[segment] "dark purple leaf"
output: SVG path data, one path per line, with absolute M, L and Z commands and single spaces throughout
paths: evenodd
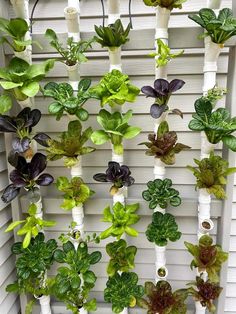
M 18 161 L 19 154 L 16 152 L 12 150 L 12 152 L 11 150 L 8 156 L 8 160 L 9 164 L 15 168 L 16 168 Z
M 44 155 L 40 153 L 36 153 L 33 157 L 29 165 L 29 177 L 32 179 L 36 178 L 41 172 L 43 172 L 46 167 L 46 165 L 47 157 Z
M 45 173 L 41 175 L 40 175 L 36 181 L 36 183 L 40 186 L 47 186 L 51 184 L 54 180 L 54 178 L 49 174 Z
M 37 134 L 32 138 L 36 141 L 36 142 L 45 147 L 49 147 L 48 142 L 48 140 L 52 139 L 46 134 L 44 133 L 39 133 Z
M 41 199 L 41 195 L 40 190 L 38 187 L 35 187 L 31 188 L 29 191 L 28 189 L 27 196 L 28 200 L 32 203 L 36 203 L 37 202 Z
M 38 123 L 41 118 L 41 114 L 40 110 L 36 109 L 35 109 L 30 112 L 28 121 L 26 121 L 26 125 L 32 127 L 33 127 L 38 124 Z
M 124 186 L 129 186 L 133 185 L 135 181 L 133 177 L 130 176 L 126 179 L 126 183 L 125 181 Z
M 183 120 L 183 114 L 181 110 L 177 109 L 173 109 L 172 112 L 177 115 L 179 115 Z
M 160 105 L 153 104 L 150 109 L 150 113 L 153 118 L 155 119 L 159 118 L 162 114 L 162 113 L 166 111 L 167 107 L 166 105 L 158 106 Z
M 150 86 L 145 86 L 141 88 L 142 93 L 146 95 L 146 97 L 148 97 L 157 98 L 157 94 L 155 90 Z
M 16 126 L 13 120 L 13 119 L 6 115 L 1 115 L 0 118 L 0 131 L 3 132 L 11 132 L 15 133 L 16 131 Z
M 14 138 L 12 142 L 12 147 L 14 151 L 19 153 L 23 153 L 29 149 L 30 142 L 29 138 L 25 137 L 22 139 L 18 138 Z
M 29 166 L 26 160 L 23 156 L 18 155 L 17 164 L 15 168 L 20 172 L 23 174 L 27 175 L 29 171 Z
M 95 175 L 94 174 L 93 178 L 95 181 L 102 182 L 108 182 L 106 176 L 106 174 L 104 173 L 99 173 Z
M 14 169 L 16 170 L 11 171 L 9 176 L 11 181 L 13 182 L 14 186 L 18 187 L 20 187 L 18 188 L 23 187 L 27 185 L 25 180 L 24 179 L 24 178 L 20 172 L 21 171 Z
M 180 89 L 182 88 L 185 83 L 183 80 L 175 79 L 171 81 L 170 84 L 169 88 L 171 93 L 175 92 Z
M 156 80 L 155 80 L 154 84 L 154 88 L 158 95 L 159 94 L 163 96 L 167 96 L 169 93 L 169 82 L 167 80 L 163 79 L 158 79 Z
M 19 193 L 20 192 L 20 188 L 15 187 L 14 184 L 11 184 L 7 186 L 3 192 L 2 196 L 1 197 L 2 201 L 5 203 L 11 202 Z

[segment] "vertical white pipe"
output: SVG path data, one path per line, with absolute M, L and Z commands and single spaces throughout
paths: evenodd
M 159 179 L 163 180 L 165 176 L 166 171 L 164 163 L 159 159 L 161 158 L 154 158 L 154 175 L 155 179 Z
M 110 64 L 110 68 L 109 70 L 110 72 L 115 69 L 116 70 L 120 70 L 118 71 L 122 72 L 121 55 L 121 47 L 108 47 L 109 56 Z
M 80 74 L 79 63 L 75 63 L 77 64 L 70 66 L 66 65 L 67 73 L 69 81 L 69 83 L 72 87 L 74 91 L 77 91 L 78 89 L 78 84 L 80 80 Z
M 51 314 L 52 312 L 51 313 L 50 300 L 50 296 L 42 295 L 44 296 L 42 296 L 38 298 L 39 300 L 40 305 L 41 309 L 41 313 L 39 314 Z
M 77 1 L 76 0 L 74 5 L 73 2 L 71 6 L 67 6 L 64 10 L 64 13 L 67 24 L 68 32 L 68 37 L 72 37 L 74 42 L 79 41 L 80 41 L 80 35 L 79 16 L 80 13 L 79 8 L 79 0 L 77 5 Z
M 199 301 L 197 301 L 195 302 L 196 314 L 205 314 L 206 310 L 206 307 L 203 307 Z
M 120 19 L 120 0 L 108 0 L 108 24 L 112 24 L 118 19 Z
M 219 9 L 222 1 L 220 0 L 207 0 L 207 7 L 213 9 Z

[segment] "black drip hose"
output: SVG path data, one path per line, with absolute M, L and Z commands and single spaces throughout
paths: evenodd
M 102 9 L 103 21 L 102 23 L 104 28 L 105 25 L 105 7 L 104 2 L 105 1 L 101 0 Z
M 33 19 L 35 10 L 37 5 L 39 1 L 40 0 L 36 0 L 32 9 L 30 19 L 30 31 L 32 35 L 33 23 Z

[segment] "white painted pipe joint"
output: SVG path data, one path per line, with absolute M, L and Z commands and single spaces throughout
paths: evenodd
M 118 19 L 120 19 L 120 0 L 108 0 L 108 24 L 113 24 Z
M 26 20 L 29 25 L 29 0 L 10 0 L 14 10 L 16 17 L 21 18 Z
M 76 164 L 72 167 L 71 168 L 71 175 L 72 179 L 74 177 L 82 177 L 82 157 L 80 156 L 78 156 L 77 159 L 78 160 Z
M 154 158 L 154 173 L 155 179 L 159 179 L 163 180 L 163 179 L 165 176 L 166 171 L 164 163 L 158 158 Z
M 40 307 L 41 311 L 40 314 L 51 314 L 52 312 L 51 313 L 50 300 L 50 296 L 42 295 L 44 296 L 38 297 L 35 296 L 35 298 L 39 300 Z
M 201 301 L 195 301 L 196 314 L 205 314 L 206 312 L 206 307 L 203 307 L 200 302 Z
M 199 221 L 198 238 L 199 239 L 203 236 L 207 234 L 209 234 L 209 232 L 213 230 L 214 226 L 214 224 L 212 220 L 210 219 L 204 219 L 203 221 Z
M 156 263 L 156 277 L 157 281 L 164 280 L 166 280 L 168 276 L 168 270 L 166 266 L 164 266 L 158 267 Z
M 210 210 L 211 200 L 211 196 L 204 187 L 203 189 L 199 189 L 199 195 L 198 202 L 199 200 L 198 210 L 198 214 L 199 222 L 200 222 L 206 219 L 210 219 Z
M 74 42 L 75 41 L 79 41 L 80 39 L 79 19 L 79 13 L 78 11 L 75 7 L 71 7 L 69 6 L 64 9 L 64 13 L 67 24 L 68 32 L 68 37 L 73 37 Z
M 213 144 L 209 142 L 206 136 L 205 132 L 202 131 L 201 134 L 201 159 L 208 158 L 209 158 L 211 152 L 215 150 L 214 149 L 216 146 L 216 144 Z
M 156 31 L 155 38 L 158 39 L 162 39 L 167 45 L 168 41 L 168 28 L 171 11 L 165 8 L 163 8 L 159 6 L 157 6 L 156 11 Z
M 120 70 L 118 71 L 122 72 L 121 55 L 121 47 L 109 47 L 108 50 L 109 54 L 110 68 L 110 72 L 115 69 L 116 70 Z

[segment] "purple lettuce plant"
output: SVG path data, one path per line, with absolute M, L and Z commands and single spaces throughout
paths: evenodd
M 38 191 L 38 186 L 47 186 L 51 184 L 54 180 L 54 179 L 50 174 L 46 173 L 40 174 L 45 170 L 47 162 L 47 157 L 40 153 L 36 153 L 29 163 L 24 157 L 17 154 L 13 155 L 9 158 L 9 162 L 15 169 L 10 172 L 10 179 L 12 183 L 5 188 L 1 197 L 2 201 L 5 203 L 11 202 L 15 197 L 17 197 L 20 192 L 21 188 L 23 188 L 27 191 L 33 193 Z
M 170 82 L 164 79 L 158 79 L 154 81 L 154 87 L 150 86 L 145 86 L 141 88 L 141 91 L 147 96 L 145 97 L 150 97 L 155 99 L 155 103 L 151 106 L 150 111 L 151 116 L 155 119 L 159 118 L 162 114 L 164 112 L 168 110 L 169 110 L 168 103 L 170 97 L 173 93 L 182 88 L 185 83 L 183 80 L 175 79 Z M 180 110 L 176 109 L 175 109 L 171 112 L 178 114 L 182 117 L 182 114 Z
M 110 182 L 113 184 L 110 190 L 111 195 L 113 195 L 117 192 L 119 188 L 131 186 L 134 182 L 135 181 L 133 177 L 132 178 L 131 173 L 128 166 L 124 165 L 121 166 L 120 164 L 116 162 L 110 161 L 108 164 L 108 169 L 107 167 L 106 173 L 101 173 L 95 174 L 93 178 L 97 181 L 100 182 Z

